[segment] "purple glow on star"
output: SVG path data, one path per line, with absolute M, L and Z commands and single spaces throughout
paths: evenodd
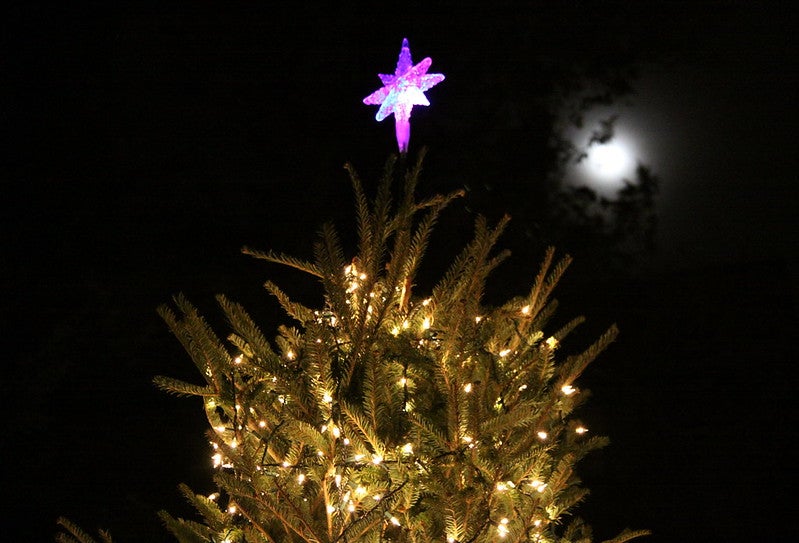
M 429 56 L 414 66 L 412 60 L 408 40 L 404 38 L 394 75 L 377 74 L 384 86 L 362 100 L 366 105 L 381 105 L 376 115 L 376 120 L 381 121 L 393 113 L 395 119 L 396 137 L 400 153 L 407 153 L 410 134 L 410 119 L 413 106 L 418 105 L 428 106 L 429 102 L 423 93 L 445 79 L 444 74 L 426 74 L 432 62 Z

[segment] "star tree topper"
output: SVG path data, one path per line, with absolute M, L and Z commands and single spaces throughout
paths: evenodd
M 407 153 L 408 144 L 410 136 L 410 122 L 411 112 L 414 105 L 430 106 L 429 101 L 423 93 L 446 78 L 441 74 L 426 74 L 432 61 L 428 56 L 414 67 L 407 38 L 404 38 L 394 75 L 378 74 L 384 86 L 362 100 L 366 105 L 381 105 L 375 117 L 377 121 L 382 121 L 392 113 L 395 118 L 396 137 L 400 153 Z

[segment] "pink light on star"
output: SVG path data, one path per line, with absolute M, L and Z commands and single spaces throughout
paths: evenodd
M 429 106 L 430 104 L 424 92 L 445 79 L 444 74 L 426 74 L 432 62 L 429 56 L 414 66 L 413 64 L 407 38 L 404 38 L 394 75 L 378 74 L 380 79 L 384 86 L 363 99 L 364 104 L 371 105 L 381 105 L 376 115 L 376 120 L 381 121 L 390 115 L 394 114 L 397 141 L 400 153 L 407 153 L 408 144 L 410 136 L 410 119 L 413 106 L 418 105 Z

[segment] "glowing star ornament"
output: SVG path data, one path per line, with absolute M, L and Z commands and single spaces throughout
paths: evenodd
M 408 144 L 410 136 L 410 119 L 413 105 L 430 105 L 428 99 L 423 93 L 445 79 L 444 74 L 426 74 L 432 61 L 429 57 L 414 66 L 413 64 L 407 38 L 403 38 L 401 50 L 394 75 L 378 74 L 384 86 L 362 100 L 366 105 L 381 105 L 376 115 L 376 120 L 381 121 L 393 113 L 395 118 L 396 136 L 400 153 L 407 153 Z

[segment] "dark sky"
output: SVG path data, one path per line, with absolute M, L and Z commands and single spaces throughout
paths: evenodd
M 349 182 L 341 166 L 349 160 L 370 180 L 394 148 L 392 119 L 375 123 L 375 109 L 360 102 L 380 84 L 375 74 L 393 71 L 402 37 L 408 37 L 416 62 L 427 56 L 448 79 L 427 93 L 432 106 L 414 109 L 411 153 L 429 147 L 422 193 L 469 187 L 468 195 L 443 217 L 439 263 L 480 212 L 494 219 L 508 209 L 515 217 L 505 243 L 516 255 L 500 272 L 494 296 L 509 296 L 527 289 L 542 249 L 536 201 L 554 186 L 546 176 L 551 167 L 552 105 L 590 78 L 613 83 L 612 103 L 602 111 L 619 113 L 618 130 L 638 139 L 642 160 L 660 179 L 657 248 L 638 258 L 635 272 L 612 271 L 578 244 L 564 248 L 579 257 L 563 284 L 563 312 L 587 314 L 591 333 L 616 320 L 623 331 L 620 340 L 585 376 L 594 394 L 583 418 L 614 444 L 586 463 L 583 473 L 592 495 L 581 511 L 602 539 L 627 526 L 652 528 L 655 542 L 797 540 L 788 497 L 796 473 L 791 438 L 796 438 L 795 371 L 797 309 L 796 70 L 789 8 L 731 2 L 493 2 L 476 8 L 377 4 L 329 9 L 275 7 L 272 2 L 197 2 L 158 5 L 147 3 L 86 3 L 70 7 L 18 2 L 3 16 L 3 124 L 7 138 L 2 157 L 0 223 L 4 378 L 0 381 L 10 424 L 2 442 L 4 511 L 19 541 L 49 541 L 57 515 L 68 515 L 86 527 L 109 527 L 119 541 L 168 541 L 154 514 L 160 508 L 188 515 L 175 486 L 183 481 L 210 493 L 210 467 L 203 434 L 205 423 L 197 401 L 166 397 L 150 384 L 156 373 L 197 380 L 189 361 L 155 314 L 155 307 L 184 291 L 224 333 L 212 295 L 224 292 L 250 309 L 268 335 L 283 318 L 260 285 L 269 277 L 297 296 L 314 300 L 314 283 L 239 255 L 242 244 L 308 256 L 319 223 L 329 220 L 351 227 Z

